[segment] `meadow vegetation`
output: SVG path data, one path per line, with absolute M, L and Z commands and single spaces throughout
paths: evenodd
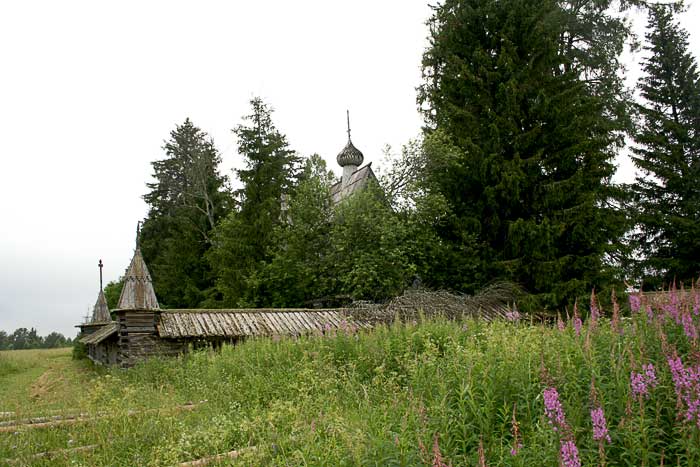
M 633 315 L 620 319 L 617 307 L 603 314 L 595 301 L 592 319 L 581 325 L 577 313 L 566 322 L 540 324 L 518 321 L 451 321 L 435 319 L 379 327 L 370 332 L 342 332 L 332 336 L 309 336 L 297 339 L 255 339 L 219 351 L 198 351 L 179 359 L 152 359 L 128 371 L 95 369 L 81 383 L 65 389 L 64 414 L 75 408 L 102 417 L 53 427 L 0 432 L 0 458 L 28 459 L 33 453 L 97 444 L 92 451 L 32 461 L 32 465 L 170 465 L 236 449 L 244 450 L 240 465 L 426 465 L 430 466 L 525 465 L 700 465 L 700 370 L 697 347 L 700 294 L 673 292 L 660 301 L 632 296 Z M 7 399 L 8 385 L 26 385 L 37 372 L 37 360 L 60 360 L 64 375 L 85 376 L 80 363 L 70 361 L 68 355 L 37 354 L 3 354 L 3 385 L 1 410 L 33 411 L 32 400 Z M 177 410 L 178 405 L 207 400 L 191 410 Z

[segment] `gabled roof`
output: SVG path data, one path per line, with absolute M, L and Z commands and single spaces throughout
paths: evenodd
M 114 334 L 118 331 L 119 327 L 117 323 L 111 323 L 103 326 L 95 332 L 80 339 L 80 342 L 86 344 L 97 344 Z
M 332 204 L 335 205 L 352 194 L 365 188 L 370 180 L 376 180 L 376 177 L 371 168 L 371 161 L 370 163 L 360 168 L 353 172 L 347 184 L 344 187 L 341 180 L 330 187 Z
M 117 307 L 117 309 L 123 310 L 127 309 L 148 310 L 156 310 L 160 308 L 154 291 L 150 274 L 143 258 L 139 247 L 137 247 L 129 267 L 126 272 L 124 279 L 124 284 Z
M 100 289 L 98 296 L 97 301 L 93 309 L 92 319 L 90 324 L 105 323 L 111 322 L 111 318 L 108 306 L 102 289 Z
M 202 337 L 243 337 L 252 336 L 297 335 L 334 330 L 354 329 L 367 326 L 354 320 L 344 312 L 336 310 L 283 309 L 279 310 L 249 309 L 232 309 L 230 310 L 166 310 L 161 313 L 158 331 L 160 337 L 169 338 Z

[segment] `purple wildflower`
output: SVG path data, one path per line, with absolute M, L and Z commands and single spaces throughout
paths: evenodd
M 557 321 L 557 327 L 560 332 L 562 332 L 565 330 L 566 326 L 564 322 L 561 317 L 561 314 L 558 314 Z
M 649 322 L 653 321 L 654 317 L 654 313 L 651 304 L 647 304 L 645 309 L 647 316 Z
M 636 293 L 634 293 L 629 295 L 629 302 L 632 313 L 637 313 L 639 312 L 641 308 L 642 300 L 640 295 Z
M 666 360 L 670 368 L 675 390 L 678 397 L 681 397 L 683 392 L 689 385 L 689 381 L 684 367 L 680 357 L 674 356 L 676 357 L 670 357 Z
M 509 309 L 505 314 L 506 319 L 511 322 L 517 322 L 521 319 L 521 315 L 518 310 L 516 306 L 514 305 L 512 310 Z
M 582 322 L 578 312 L 577 302 L 575 301 L 573 308 L 573 327 L 577 336 L 580 336 L 582 327 Z
M 639 397 L 643 396 L 648 398 L 650 393 L 650 389 L 655 388 L 658 384 L 653 364 L 644 364 L 642 367 L 643 373 L 631 372 L 630 381 L 632 392 L 635 397 Z
M 593 439 L 596 441 L 600 441 L 605 440 L 609 443 L 612 442 L 608 432 L 607 425 L 604 412 L 601 406 L 596 408 L 592 409 L 590 413 L 593 426 Z
M 641 395 L 648 396 L 648 389 L 645 383 L 643 375 L 639 373 L 633 372 L 631 374 L 630 381 L 632 392 L 634 396 L 643 396 Z
M 566 420 L 561 403 L 559 399 L 559 395 L 556 388 L 551 387 L 544 390 L 543 394 L 545 409 L 545 413 L 548 418 L 550 423 L 555 431 L 566 427 Z
M 678 398 L 685 403 L 685 417 L 686 421 L 693 422 L 700 428 L 700 366 L 685 368 L 679 356 L 667 358 L 668 363 L 671 370 L 675 390 Z
M 677 324 L 681 324 L 680 315 L 680 304 L 679 295 L 677 290 L 674 284 L 669 291 L 670 302 L 663 304 L 661 308 L 667 316 L 671 316 Z
M 698 340 L 698 332 L 693 321 L 692 315 L 687 311 L 682 313 L 681 317 L 681 321 L 684 329 L 684 331 L 687 337 L 693 340 Z
M 565 467 L 581 467 L 581 463 L 578 452 L 577 448 L 574 442 L 570 440 L 563 441 L 562 439 L 560 453 L 562 464 Z

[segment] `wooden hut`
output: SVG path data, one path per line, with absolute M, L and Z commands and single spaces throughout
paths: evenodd
M 101 288 L 91 322 L 80 326 L 83 331 L 81 341 L 87 345 L 89 356 L 94 363 L 127 367 L 152 356 L 174 356 L 188 351 L 191 347 L 208 346 L 218 347 L 224 343 L 233 343 L 249 337 L 276 336 L 298 336 L 311 333 L 323 333 L 365 327 L 350 318 L 344 310 L 334 309 L 229 309 L 224 310 L 190 309 L 164 310 L 160 309 L 149 272 L 140 250 L 137 238 L 137 246 L 124 278 L 124 284 L 117 307 L 113 312 L 116 316 L 116 321 L 111 321 L 105 298 Z

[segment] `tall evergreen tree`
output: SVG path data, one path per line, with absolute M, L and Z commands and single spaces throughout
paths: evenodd
M 635 192 L 637 203 L 639 227 L 638 244 L 643 255 L 643 275 L 645 284 L 655 286 L 675 280 L 697 279 L 700 274 L 700 150 L 700 82 L 696 61 L 688 50 L 688 34 L 676 23 L 672 5 L 654 5 L 649 8 L 647 43 L 644 49 L 650 54 L 643 64 L 644 76 L 640 79 L 639 88 L 644 101 L 638 107 L 641 118 L 639 129 L 635 136 L 634 162 L 643 173 L 636 178 Z
M 230 209 L 231 200 L 227 188 L 227 179 L 217 171 L 221 158 L 210 137 L 187 119 L 182 125 L 178 125 L 164 145 L 166 159 L 152 162 L 155 182 L 147 185 L 151 191 L 143 197 L 150 209 L 141 231 L 141 248 L 154 280 L 155 291 L 163 307 L 198 307 L 206 300 L 214 285 L 214 279 L 211 269 L 204 256 L 211 246 L 211 232 L 221 219 Z
M 216 247 L 208 257 L 217 270 L 218 284 L 225 304 L 236 306 L 258 306 L 270 299 L 264 293 L 256 291 L 255 275 L 270 259 L 270 252 L 274 239 L 274 228 L 284 221 L 283 202 L 293 191 L 296 183 L 299 159 L 289 147 L 285 136 L 277 130 L 272 121 L 272 109 L 257 97 L 251 100 L 251 114 L 245 117 L 247 124 L 241 124 L 233 130 L 238 139 L 239 152 L 245 160 L 246 168 L 236 172 L 243 185 L 236 193 L 237 209 L 224 219 L 217 230 Z
M 580 1 L 574 10 L 571 2 L 551 0 L 447 0 L 436 8 L 430 23 L 430 46 L 423 58 L 424 83 L 418 98 L 425 112 L 429 135 L 440 142 L 427 154 L 428 188 L 444 196 L 448 209 L 437 231 L 444 246 L 437 262 L 448 269 L 439 278 L 446 281 L 439 285 L 472 292 L 493 279 L 508 279 L 521 284 L 531 295 L 531 305 L 555 307 L 610 278 L 604 260 L 626 228 L 624 218 L 612 205 L 612 161 L 621 141 L 620 132 L 624 127 L 624 100 L 617 82 L 615 63 L 628 29 L 606 10 L 611 2 Z

